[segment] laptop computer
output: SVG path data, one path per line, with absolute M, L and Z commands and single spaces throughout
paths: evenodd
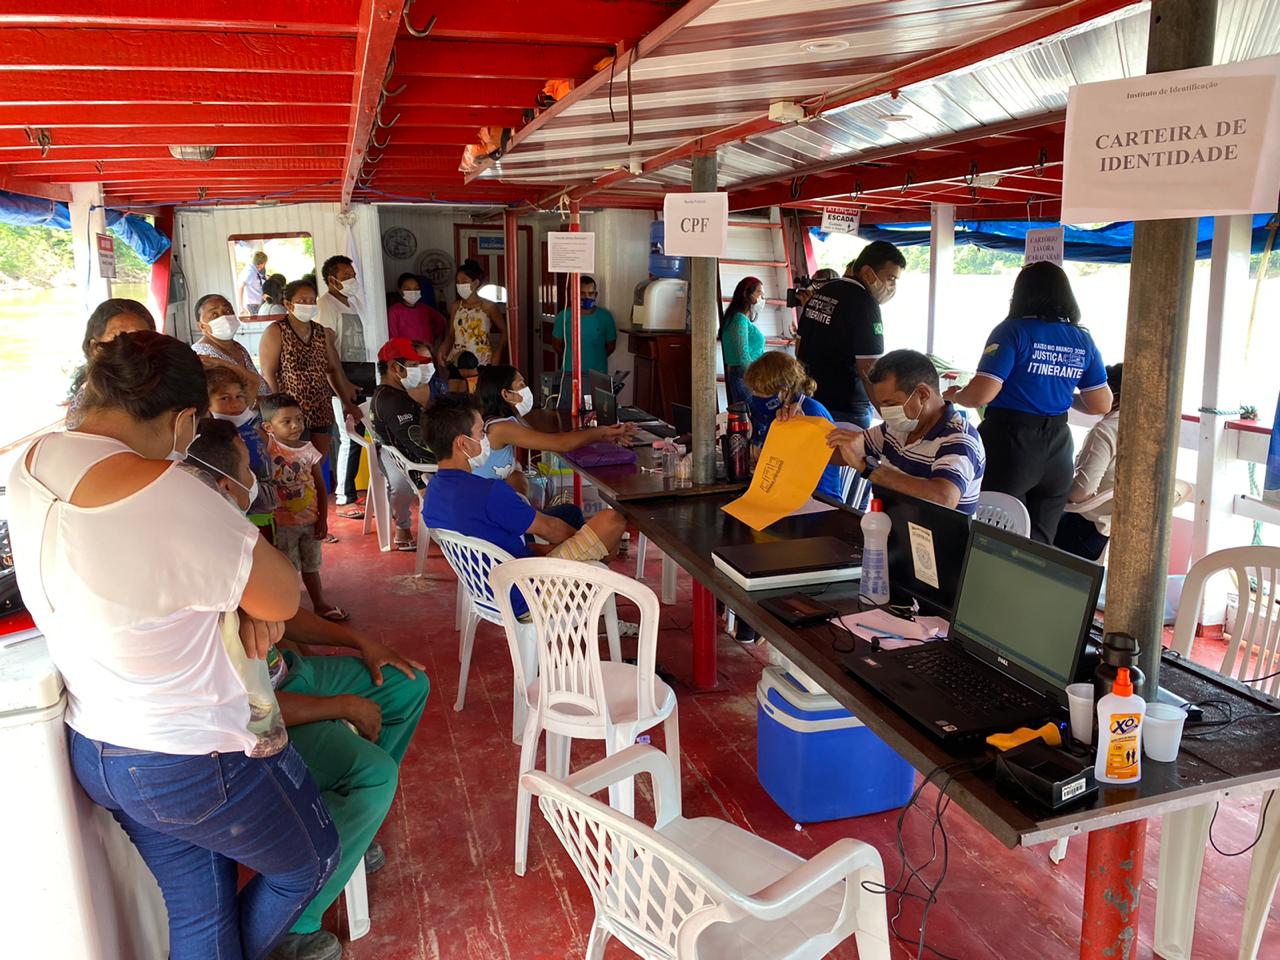
M 970 533 L 970 517 L 963 512 L 905 494 L 881 488 L 875 491 L 892 523 L 888 544 L 888 565 L 892 604 L 909 606 L 914 599 L 923 614 L 951 619 Z
M 724 546 L 714 549 L 712 557 L 716 568 L 746 590 L 769 589 L 818 583 L 826 584 L 861 578 L 862 547 L 830 536 L 819 536 Z
M 944 640 L 886 651 L 859 652 L 844 659 L 848 670 L 940 740 L 964 740 L 1058 716 L 1066 702 L 1065 687 L 1072 682 L 1089 630 L 1102 576 L 1100 566 L 989 525 L 974 522 L 971 531 L 949 636 Z

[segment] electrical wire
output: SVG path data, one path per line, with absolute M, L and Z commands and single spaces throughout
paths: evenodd
M 1237 852 L 1227 852 L 1222 850 L 1215 841 L 1213 835 L 1213 827 L 1220 808 L 1220 803 L 1215 803 L 1215 809 L 1209 827 L 1208 835 L 1210 844 L 1217 853 L 1225 857 L 1235 857 L 1243 855 L 1253 849 L 1260 841 L 1265 829 L 1266 819 L 1270 804 L 1275 795 L 1275 791 L 1271 790 L 1268 794 L 1261 811 L 1257 832 L 1255 838 L 1248 846 Z

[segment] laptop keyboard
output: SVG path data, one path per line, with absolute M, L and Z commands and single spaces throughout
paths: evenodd
M 1020 710 L 1034 708 L 1038 702 L 1029 695 L 1023 694 L 1011 685 L 1001 683 L 966 659 L 943 647 L 930 644 L 903 652 L 901 662 L 914 673 L 946 691 L 962 703 L 970 703 L 974 708 L 985 711 Z

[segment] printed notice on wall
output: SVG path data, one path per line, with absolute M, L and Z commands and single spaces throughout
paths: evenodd
M 932 530 L 928 528 L 909 521 L 908 524 L 914 571 L 917 580 L 936 589 L 940 588 Z
M 728 194 L 723 192 L 704 192 L 700 193 L 667 194 L 664 199 L 664 253 L 669 256 L 723 257 L 727 252 L 728 240 Z
M 591 232 L 548 232 L 547 237 L 548 264 L 547 271 L 554 273 L 590 273 L 595 271 L 595 234 Z
M 1080 224 L 1126 219 L 1141 220 L 1273 212 L 1280 183 L 1280 56 L 1072 87 L 1069 94 L 1065 140 L 1061 221 Z
M 1057 227 L 1027 230 L 1025 241 L 1024 265 L 1045 261 L 1061 266 L 1064 258 L 1064 227 Z
M 104 279 L 116 279 L 116 262 L 114 250 L 114 238 L 107 234 L 100 233 L 96 235 L 97 252 L 99 268 L 99 276 Z
M 860 227 L 861 211 L 842 208 L 834 208 L 828 207 L 823 209 L 822 216 L 821 230 L 826 233 L 838 233 L 856 235 Z

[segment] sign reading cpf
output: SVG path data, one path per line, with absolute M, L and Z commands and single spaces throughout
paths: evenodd
M 664 201 L 664 222 L 665 230 L 664 253 L 669 256 L 722 257 L 727 251 L 728 229 L 728 194 L 720 192 L 700 193 L 667 194 Z

